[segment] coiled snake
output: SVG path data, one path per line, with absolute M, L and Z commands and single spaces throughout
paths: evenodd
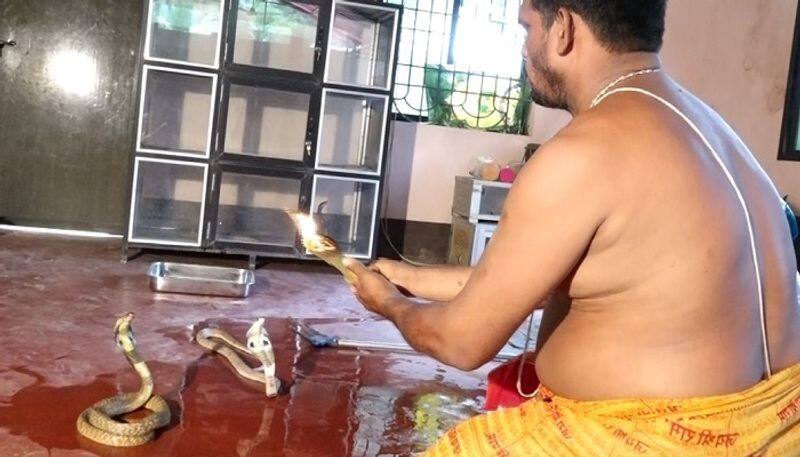
M 275 377 L 275 360 L 272 345 L 264 325 L 264 319 L 260 318 L 251 325 L 246 334 L 246 347 L 229 334 L 222 330 L 215 328 L 206 328 L 198 332 L 195 337 L 196 342 L 206 349 L 220 354 L 227 359 L 238 374 L 247 379 L 265 384 L 265 392 L 268 397 L 277 396 L 281 385 L 280 380 Z M 239 358 L 240 354 L 259 360 L 262 366 L 257 368 L 252 368 Z
M 138 354 L 131 324 L 133 313 L 127 313 L 116 321 L 114 331 L 116 343 L 141 379 L 142 383 L 140 389 L 136 392 L 127 393 L 103 399 L 83 411 L 77 419 L 77 429 L 80 434 L 89 439 L 102 444 L 119 447 L 137 446 L 153 440 L 155 430 L 168 424 L 171 418 L 169 407 L 163 398 L 153 394 L 154 382 L 148 367 Z M 128 423 L 115 420 L 113 418 L 136 410 L 143 407 L 152 412 L 142 420 Z

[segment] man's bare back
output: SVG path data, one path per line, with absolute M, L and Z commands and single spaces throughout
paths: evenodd
M 475 268 L 416 268 L 392 261 L 379 261 L 368 269 L 355 262 L 350 267 L 358 277 L 352 290 L 366 308 L 391 320 L 414 348 L 442 362 L 469 371 L 491 360 L 532 310 L 546 306 L 536 367 L 544 389 L 523 405 L 469 420 L 448 432 L 431 450 L 429 456 L 482 455 L 489 448 L 502 455 L 613 455 L 653 450 L 656 455 L 796 455 L 800 445 L 800 308 L 797 303 L 797 267 L 780 196 L 745 145 L 715 112 L 678 86 L 663 72 L 659 54 L 666 24 L 666 0 L 523 0 L 518 19 L 526 34 L 523 56 L 534 103 L 571 112 L 573 121 L 537 151 L 515 180 L 493 237 Z M 399 289 L 405 289 L 429 302 L 410 301 Z
M 596 232 L 585 255 L 559 290 L 570 300 L 556 300 L 545 313 L 567 315 L 544 333 L 536 364 L 541 381 L 557 394 L 576 399 L 591 400 L 615 398 L 681 398 L 716 395 L 742 391 L 765 377 L 756 281 L 745 216 L 734 190 L 698 135 L 675 113 L 649 97 L 634 93 L 617 93 L 573 121 L 558 137 L 568 137 L 570 148 L 561 154 L 581 154 L 597 168 L 599 192 L 584 195 L 589 202 L 597 195 L 616 195 L 607 218 Z M 638 85 L 670 101 L 695 122 L 730 168 L 751 211 L 764 290 L 771 361 L 775 373 L 800 361 L 800 310 L 797 306 L 795 284 L 796 266 L 786 222 L 776 191 L 746 148 L 718 115 L 663 75 Z M 589 153 L 574 147 L 583 141 Z
M 393 321 L 413 347 L 445 363 L 470 371 L 492 359 L 528 314 L 556 290 L 561 299 L 550 301 L 536 364 L 542 383 L 558 395 L 579 400 L 622 398 L 688 398 L 739 392 L 766 378 L 757 277 L 762 280 L 771 368 L 774 373 L 800 362 L 800 312 L 796 300 L 796 264 L 780 197 L 750 152 L 717 114 L 671 80 L 662 70 L 658 53 L 664 28 L 665 1 L 572 2 L 525 0 L 520 9 L 520 23 L 527 35 L 523 53 L 534 102 L 571 112 L 575 119 L 539 149 L 517 177 L 492 240 L 475 269 L 416 269 L 389 262 L 377 262 L 370 272 L 355 266 L 359 279 L 354 291 L 365 307 Z M 747 217 L 736 192 L 708 146 L 680 115 L 650 96 L 640 93 L 614 93 L 597 105 L 595 101 L 609 88 L 638 87 L 664 99 L 695 123 L 732 175 L 750 212 L 760 275 L 755 274 Z M 422 306 L 400 295 L 395 284 L 432 303 Z
M 545 314 L 538 339 L 537 372 L 544 385 L 561 396 L 582 400 L 625 398 L 685 398 L 741 392 L 765 377 L 756 281 L 745 216 L 734 190 L 700 138 L 674 111 L 643 94 L 619 93 L 578 117 L 543 149 L 547 157 L 535 157 L 507 203 L 501 235 L 505 235 L 510 220 L 540 195 L 524 195 L 531 181 L 569 174 L 561 166 L 577 163 L 593 172 L 581 178 L 581 192 L 570 206 L 558 206 L 565 195 L 554 197 L 553 219 L 545 226 L 514 230 L 508 250 L 493 243 L 477 270 L 463 267 L 419 268 L 381 259 L 372 268 L 418 297 L 441 302 L 455 301 L 470 280 L 476 282 L 500 271 L 501 278 L 518 276 L 529 282 L 537 280 L 548 266 L 536 264 L 536 258 L 557 255 L 567 242 L 544 242 L 540 248 L 525 249 L 561 222 L 556 217 L 572 222 L 574 211 L 590 211 L 596 207 L 608 208 L 602 221 L 554 296 L 546 300 Z M 697 99 L 663 75 L 636 84 L 668 100 L 695 122 L 731 170 L 751 211 L 764 290 L 772 368 L 775 373 L 800 361 L 800 311 L 796 299 L 796 267 L 787 224 L 777 193 L 753 157 L 721 118 Z M 492 331 L 488 314 L 476 317 L 481 332 Z M 540 193 L 556 185 L 547 183 L 532 189 Z M 509 292 L 505 300 L 510 308 L 516 300 Z M 475 346 L 483 343 L 475 335 L 467 340 Z M 573 227 L 564 224 L 561 231 L 569 232 Z M 492 315 L 502 311 L 489 308 Z

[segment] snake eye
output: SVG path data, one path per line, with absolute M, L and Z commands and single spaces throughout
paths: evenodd
M 253 348 L 255 347 L 254 343 L 255 342 L 251 341 L 249 342 L 248 343 L 248 347 Z
M 263 339 L 262 342 L 263 345 L 265 346 L 269 346 L 270 344 L 270 343 L 267 339 Z

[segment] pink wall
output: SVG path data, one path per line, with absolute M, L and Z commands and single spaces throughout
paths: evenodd
M 417 123 L 397 122 L 392 123 L 392 144 L 387 183 L 388 194 L 385 198 L 384 214 L 390 218 L 429 222 L 450 223 L 454 180 L 455 176 L 466 175 L 471 162 L 476 156 L 489 155 L 502 164 L 521 160 L 525 146 L 530 143 L 541 143 L 550 138 L 569 121 L 570 116 L 567 112 L 551 110 L 537 106 L 531 114 L 529 128 L 530 136 L 512 135 L 443 127 Z
M 525 146 L 532 141 L 530 137 L 451 128 L 417 123 L 393 122 L 393 142 L 387 180 L 388 192 L 384 212 L 389 218 L 442 223 L 450 223 L 454 180 L 455 176 L 467 174 L 472 158 L 482 155 L 490 155 L 502 164 L 522 159 Z
M 665 67 L 672 76 L 720 112 L 742 137 L 784 194 L 789 194 L 791 203 L 800 207 L 800 162 L 777 161 L 777 157 L 794 23 L 798 0 L 671 0 L 668 7 L 666 36 L 663 57 Z M 435 222 L 450 222 L 453 176 L 465 173 L 472 157 L 483 154 L 493 155 L 501 160 L 517 159 L 526 143 L 546 141 L 570 120 L 566 113 L 536 107 L 531 118 L 531 137 L 502 135 L 417 124 L 395 123 L 393 156 L 390 165 L 388 216 L 394 218 Z

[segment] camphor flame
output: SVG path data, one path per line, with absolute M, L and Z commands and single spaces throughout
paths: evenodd
M 300 233 L 303 246 L 311 253 L 323 260 L 330 265 L 338 269 L 343 275 L 345 280 L 349 283 L 354 283 L 356 279 L 354 273 L 347 268 L 345 264 L 345 258 L 335 241 L 331 238 L 318 232 L 318 227 L 313 217 L 309 214 L 287 211 L 287 213 L 293 220 Z
M 325 246 L 325 240 L 329 238 L 319 234 L 317 224 L 313 217 L 309 214 L 287 211 L 287 213 L 292 219 L 296 227 L 300 233 L 302 243 L 305 248 L 313 254 L 319 256 L 324 251 L 329 250 L 338 251 L 338 246 L 330 246 Z
M 303 240 L 312 239 L 318 236 L 318 228 L 315 220 L 311 215 L 303 213 L 290 213 L 298 229 Z

